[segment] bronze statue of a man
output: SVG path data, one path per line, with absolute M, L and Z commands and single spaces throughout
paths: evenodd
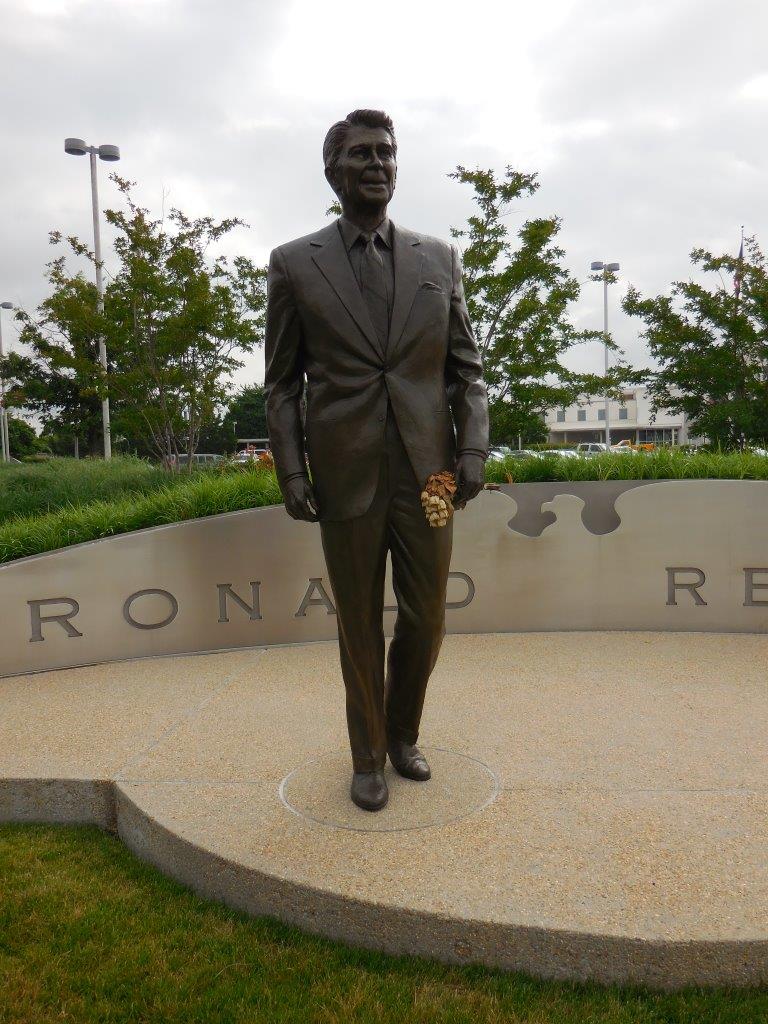
M 268 432 L 287 511 L 293 518 L 318 523 L 336 607 L 341 665 L 346 693 L 346 713 L 353 765 L 351 797 L 358 806 L 373 811 L 385 806 L 389 794 L 383 772 L 387 754 L 398 773 L 415 781 L 430 779 L 430 767 L 416 745 L 427 683 L 445 634 L 445 602 L 452 543 L 452 520 L 440 528 L 429 526 L 419 499 L 429 475 L 450 469 L 456 473 L 455 507 L 462 508 L 482 489 L 489 428 L 487 394 L 464 297 L 459 256 L 453 245 L 397 226 L 386 215 L 395 186 L 397 148 L 392 120 L 382 111 L 356 110 L 330 128 L 323 147 L 326 178 L 340 201 L 343 216 L 316 232 L 278 247 L 271 254 L 268 278 L 265 384 Z M 390 553 L 398 610 L 384 674 L 383 618 L 386 553 Z M 302 421 L 301 402 L 306 376 L 306 412 Z

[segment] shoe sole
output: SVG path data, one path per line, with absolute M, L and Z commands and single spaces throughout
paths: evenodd
M 393 767 L 397 773 L 403 777 L 413 781 L 428 781 L 431 777 L 431 770 L 426 776 L 422 775 L 414 775 L 400 769 L 395 764 L 391 762 Z
M 380 804 L 369 805 L 358 801 L 352 795 L 351 799 L 354 804 L 364 810 L 373 812 L 382 809 L 388 802 L 388 793 L 384 800 Z

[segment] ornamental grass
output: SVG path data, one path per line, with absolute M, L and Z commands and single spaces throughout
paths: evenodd
M 179 473 L 149 494 L 131 494 L 109 500 L 91 501 L 81 505 L 70 505 L 45 514 L 13 518 L 0 525 L 0 563 L 72 545 L 146 528 L 256 507 L 276 504 L 281 501 L 281 494 L 274 472 L 268 469 L 255 468 L 245 472 L 222 473 L 210 472 L 189 477 Z

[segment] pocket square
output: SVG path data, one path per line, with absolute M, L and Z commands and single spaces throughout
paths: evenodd
M 434 290 L 440 292 L 444 291 L 441 286 L 433 282 L 429 281 L 423 281 L 420 286 L 422 289 L 429 290 Z

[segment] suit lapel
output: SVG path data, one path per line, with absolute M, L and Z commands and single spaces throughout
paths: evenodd
M 395 282 L 394 303 L 388 342 L 388 352 L 390 356 L 401 336 L 419 286 L 423 256 L 419 249 L 420 241 L 417 236 L 392 224 Z
M 379 359 L 385 357 L 361 292 L 354 275 L 341 235 L 335 222 L 316 236 L 310 244 L 314 247 L 312 259 L 350 315 L 373 348 Z

